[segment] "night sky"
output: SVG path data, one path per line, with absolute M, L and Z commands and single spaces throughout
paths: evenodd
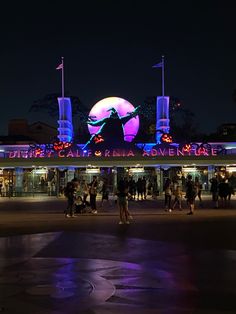
M 54 2 L 47 4 L 43 2 L 32 2 L 26 6 L 22 4 L 17 6 L 13 3 L 5 6 L 0 19 L 1 51 L 0 93 L 1 101 L 1 120 L 0 135 L 7 135 L 8 120 L 16 118 L 27 118 L 31 123 L 38 120 L 57 126 L 57 118 L 49 119 L 46 114 L 28 113 L 29 109 L 35 100 L 42 98 L 47 94 L 61 91 L 60 71 L 54 70 L 60 62 L 62 55 L 65 59 L 65 88 L 71 95 L 78 96 L 86 107 L 91 108 L 97 101 L 109 96 L 117 96 L 127 99 L 135 106 L 143 104 L 147 96 L 161 95 L 161 69 L 153 69 L 152 65 L 161 61 L 161 56 L 165 55 L 165 64 L 166 74 L 165 78 L 166 94 L 181 99 L 182 106 L 194 112 L 196 121 L 202 132 L 213 133 L 221 123 L 236 123 L 236 106 L 232 96 L 236 83 L 236 40 L 235 5 L 229 1 L 123 1 L 99 0 L 101 1 L 85 1 L 84 5 L 74 1 Z

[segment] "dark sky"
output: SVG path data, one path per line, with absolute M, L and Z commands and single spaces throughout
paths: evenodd
M 100 99 L 110 96 L 118 96 L 126 99 L 136 106 L 142 104 L 146 96 L 161 95 L 161 69 L 153 69 L 152 65 L 161 61 L 161 56 L 165 54 L 166 66 L 165 86 L 167 95 L 180 98 L 183 106 L 194 112 L 200 129 L 204 132 L 214 132 L 221 123 L 236 122 L 236 105 L 233 101 L 232 94 L 236 84 L 236 40 L 235 5 L 229 1 L 147 1 L 110 1 L 101 0 L 99 1 L 84 1 L 84 5 L 74 1 L 54 2 L 47 4 L 41 1 L 31 3 L 26 6 L 23 2 L 17 6 L 13 3 L 5 6 L 1 13 L 0 27 L 1 45 L 1 68 L 0 77 L 1 121 L 0 134 L 6 134 L 9 119 L 26 118 L 31 122 L 39 120 L 56 125 L 56 119 L 50 119 L 45 115 L 27 113 L 34 101 L 49 93 L 59 92 L 61 87 L 60 73 L 54 69 L 60 62 L 61 55 L 65 57 L 65 87 L 71 95 L 78 96 L 89 109 Z

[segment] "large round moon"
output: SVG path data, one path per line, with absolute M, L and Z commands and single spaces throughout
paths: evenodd
M 89 118 L 90 117 L 94 120 L 99 120 L 110 116 L 110 111 L 108 111 L 109 109 L 114 108 L 118 113 L 120 117 L 126 116 L 128 114 L 134 111 L 135 108 L 131 103 L 124 99 L 117 97 L 109 97 L 104 99 L 103 99 L 96 103 L 92 108 L 89 114 Z M 139 119 L 138 114 L 137 116 L 132 118 L 127 122 L 123 125 L 124 135 L 124 140 L 128 142 L 131 142 L 137 134 L 139 127 Z M 92 126 L 88 124 L 88 128 L 91 135 L 92 135 L 96 133 L 100 130 L 101 126 Z

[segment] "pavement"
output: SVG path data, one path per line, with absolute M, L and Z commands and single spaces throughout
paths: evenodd
M 28 314 L 74 314 L 78 313 L 89 314 L 127 313 L 140 314 L 171 314 L 200 313 L 205 314 L 236 313 L 236 195 L 232 198 L 231 203 L 225 208 L 214 209 L 210 197 L 205 195 L 202 208 L 197 200 L 195 214 L 191 216 L 186 215 L 188 211 L 185 202 L 183 211 L 164 212 L 162 197 L 152 200 L 129 202 L 129 208 L 133 217 L 130 225 L 119 225 L 118 211 L 115 203 L 105 203 L 102 210 L 98 199 L 98 214 L 79 214 L 74 218 L 65 218 L 63 212 L 67 203 L 64 198 L 46 197 L 16 198 L 0 197 L 0 312 L 15 314 L 21 313 Z

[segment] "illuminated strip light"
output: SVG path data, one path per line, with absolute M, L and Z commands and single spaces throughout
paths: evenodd
M 89 169 L 86 169 L 86 173 L 91 174 L 100 173 L 100 168 L 93 168 Z
M 191 172 L 197 172 L 197 171 L 196 167 L 185 167 L 187 168 L 182 168 L 182 171 L 186 173 Z
M 45 174 L 49 171 L 46 169 L 35 169 L 33 170 L 34 174 Z
M 59 110 L 59 116 L 58 125 L 59 123 L 58 132 L 59 132 L 58 137 L 59 141 L 64 142 L 70 142 L 72 141 L 73 133 L 72 114 L 72 109 L 71 102 L 70 98 L 58 98 Z
M 163 134 L 164 133 L 169 133 L 170 127 L 169 122 L 170 124 L 169 113 L 169 98 L 167 95 L 166 97 L 162 96 L 163 97 L 157 97 L 156 104 L 156 143 L 161 143 L 161 137 Z
M 230 167 L 226 167 L 226 171 L 231 172 L 236 172 L 236 166 L 228 166 Z
M 144 168 L 142 167 L 139 167 L 135 168 L 130 168 L 130 172 L 135 173 L 139 173 L 144 172 Z

